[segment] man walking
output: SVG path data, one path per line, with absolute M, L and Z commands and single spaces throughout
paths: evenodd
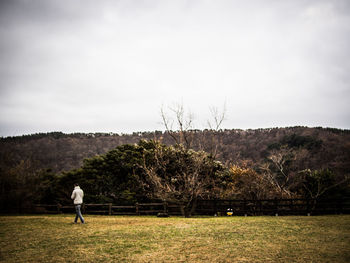
M 71 196 L 71 199 L 75 200 L 74 201 L 75 208 L 76 212 L 76 216 L 74 222 L 75 223 L 77 223 L 78 217 L 80 218 L 82 224 L 83 223 L 84 225 L 85 221 L 81 213 L 81 206 L 83 202 L 83 198 L 84 194 L 83 190 L 80 188 L 78 184 L 74 184 L 74 189 Z

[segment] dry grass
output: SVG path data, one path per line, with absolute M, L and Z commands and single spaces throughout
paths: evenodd
M 133 217 L 85 216 L 87 224 L 72 224 L 73 215 L 59 215 L 55 216 L 0 216 L 0 262 L 7 262 L 350 262 L 350 216 L 294 217 L 235 217 L 185 218 L 175 217 L 167 218 L 145 217 Z

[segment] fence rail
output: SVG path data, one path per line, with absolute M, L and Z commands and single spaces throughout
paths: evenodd
M 341 199 L 325 199 L 321 200 L 309 199 L 279 199 L 249 200 L 245 199 L 241 200 L 197 200 L 194 212 L 193 214 L 200 215 L 225 215 L 228 208 L 232 209 L 234 215 L 311 215 L 334 214 L 350 214 L 350 198 L 345 198 Z M 118 205 L 110 203 L 102 204 L 83 204 L 82 209 L 83 213 L 88 214 L 123 215 L 155 215 L 159 213 L 166 213 L 170 215 L 183 215 L 183 205 L 169 202 L 154 202 L 150 203 L 136 203 L 133 205 Z M 33 207 L 33 213 L 74 213 L 74 205 L 52 205 L 38 204 Z

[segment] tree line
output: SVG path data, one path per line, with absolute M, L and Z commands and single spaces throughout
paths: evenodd
M 39 166 L 32 160 L 48 150 L 48 146 L 41 152 L 32 155 L 33 159 L 27 158 L 16 161 L 1 148 L 1 210 L 6 211 L 27 207 L 35 203 L 56 204 L 69 204 L 73 184 L 78 181 L 86 193 L 85 203 L 104 203 L 109 202 L 123 204 L 153 200 L 167 200 L 184 204 L 186 213 L 189 217 L 199 198 L 210 199 L 245 199 L 288 198 L 300 197 L 311 198 L 341 197 L 349 194 L 349 137 L 347 133 L 335 133 L 325 130 L 298 127 L 292 129 L 209 131 L 186 131 L 189 145 L 181 142 L 171 143 L 172 136 L 182 136 L 174 132 L 171 136 L 167 133 L 150 134 L 147 140 L 138 135 L 138 142 L 121 144 L 103 153 L 94 154 L 90 157 L 84 159 L 80 166 L 62 171 Z M 49 138 L 50 145 L 54 144 L 57 150 L 64 150 L 64 144 L 60 144 L 62 138 Z M 232 147 L 238 147 L 239 151 L 228 152 L 224 150 L 229 141 Z M 87 137 L 82 142 L 90 142 L 89 146 L 96 137 Z M 239 144 L 239 138 L 245 138 L 245 144 Z M 335 144 L 332 149 L 327 149 L 331 142 Z M 262 134 L 271 135 L 264 138 Z M 269 139 L 273 133 L 273 140 Z M 59 162 L 55 158 L 52 162 Z M 235 158 L 226 158 L 231 155 Z M 257 147 L 261 147 L 257 153 Z
M 217 159 L 224 163 L 235 163 L 249 161 L 258 166 L 266 160 L 271 150 L 276 149 L 282 145 L 287 145 L 301 151 L 298 157 L 303 166 L 311 169 L 328 168 L 339 174 L 348 173 L 350 169 L 350 131 L 330 128 L 288 127 L 290 128 L 279 128 L 248 130 L 233 129 L 229 130 L 191 130 L 185 131 L 191 148 L 195 150 L 202 150 L 214 154 Z M 84 159 L 103 154 L 120 145 L 137 143 L 142 139 L 148 140 L 156 139 L 167 145 L 172 145 L 176 142 L 171 138 L 179 132 L 156 131 L 154 132 L 138 132 L 120 135 L 109 133 L 84 134 L 82 133 L 66 134 L 59 132 L 0 138 L 0 166 L 3 173 L 17 166 L 22 162 L 29 162 L 33 170 L 50 169 L 55 173 L 59 173 L 80 167 Z

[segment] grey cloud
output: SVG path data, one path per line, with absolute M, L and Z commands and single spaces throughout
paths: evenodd
M 336 0 L 264 1 L 128 1 L 61 0 L 23 1 L 0 1 L 0 111 L 8 113 L 0 118 L 0 135 L 40 130 L 69 130 L 81 128 L 87 130 L 144 130 L 159 126 L 159 105 L 183 100 L 185 105 L 190 105 L 198 117 L 197 124 L 206 123 L 208 105 L 220 105 L 226 98 L 230 119 L 226 122 L 227 127 L 252 128 L 260 126 L 311 125 L 335 125 L 342 128 L 350 126 L 348 117 L 349 107 L 346 102 L 349 98 L 349 64 L 350 6 L 349 1 Z

